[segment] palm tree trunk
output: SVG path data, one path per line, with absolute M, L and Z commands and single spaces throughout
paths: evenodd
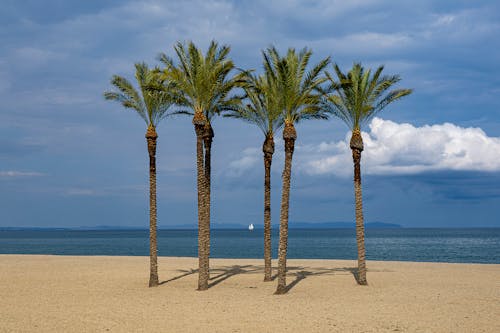
M 207 248 L 207 241 L 206 236 L 207 234 L 205 221 L 206 179 L 204 169 L 203 139 L 205 122 L 204 117 L 194 113 L 193 122 L 195 129 L 196 137 L 197 175 L 198 207 L 198 249 L 199 265 L 198 288 L 200 291 L 208 289 L 209 271 L 208 254 L 206 250 Z
M 150 198 L 150 272 L 149 287 L 158 286 L 159 282 L 158 276 L 157 259 L 157 214 L 156 191 L 156 148 L 157 134 L 153 126 L 149 126 L 146 135 L 148 149 L 149 159 Z
M 288 226 L 289 204 L 290 185 L 292 160 L 294 149 L 294 145 L 296 137 L 296 133 L 293 124 L 286 123 L 283 133 L 283 137 L 285 142 L 285 161 L 282 179 L 283 183 L 282 188 L 282 194 L 280 218 L 279 248 L 278 255 L 278 285 L 275 294 L 282 294 L 286 293 L 286 262 L 288 239 Z
M 274 151 L 274 144 L 273 135 L 266 137 L 263 145 L 264 161 L 265 174 L 264 189 L 264 260 L 265 268 L 264 281 L 267 282 L 272 280 L 272 269 L 271 240 L 271 170 L 272 158 Z
M 206 241 L 206 248 L 207 256 L 210 257 L 210 232 L 211 210 L 211 147 L 214 135 L 214 132 L 209 122 L 205 127 L 205 131 L 203 139 L 204 141 L 204 145 L 205 159 L 204 163 L 205 185 L 205 193 L 206 195 L 204 204 L 205 214 L 205 230 L 207 234 L 205 235 Z
M 360 165 L 361 155 L 363 148 L 363 144 L 360 131 L 358 130 L 354 130 L 350 145 L 351 146 L 354 165 L 354 182 L 355 204 L 356 228 L 356 236 L 358 252 L 358 267 L 357 282 L 361 285 L 367 285 L 366 272 L 365 242 L 364 223 L 362 200 L 361 175 Z

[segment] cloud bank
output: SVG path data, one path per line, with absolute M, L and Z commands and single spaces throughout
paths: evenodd
M 489 172 L 500 171 L 500 137 L 489 137 L 482 129 L 473 127 L 465 128 L 449 123 L 438 125 L 426 125 L 419 127 L 406 123 L 399 123 L 375 117 L 370 123 L 368 132 L 362 132 L 365 148 L 362 157 L 363 174 L 389 175 L 394 174 L 414 174 L 435 171 L 451 170 L 456 171 L 480 171 Z M 321 142 L 317 144 L 298 146 L 294 155 L 296 170 L 311 175 L 324 175 L 329 174 L 345 177 L 352 175 L 352 158 L 349 146 L 350 132 L 343 141 L 331 142 Z M 251 169 L 261 158 L 257 149 L 247 149 L 242 152 L 241 158 L 229 164 L 232 175 L 240 175 Z

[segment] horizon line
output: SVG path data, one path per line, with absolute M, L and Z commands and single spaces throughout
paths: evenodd
M 4 227 L 0 227 L 0 231 L 18 231 L 29 230 L 34 231 L 38 230 L 67 231 L 149 231 L 149 228 L 145 227 L 112 226 L 100 227 L 96 226 L 90 227 L 13 227 L 8 226 Z M 377 227 L 371 227 L 368 229 L 500 229 L 500 226 L 440 226 L 436 227 L 394 226 L 381 226 Z M 313 230 L 328 229 L 355 229 L 355 227 L 293 227 L 289 229 Z M 175 230 L 196 231 L 199 229 L 195 227 L 177 227 L 160 227 L 156 230 Z M 248 230 L 246 226 L 242 226 L 241 228 L 233 227 L 212 227 L 211 230 Z M 255 230 L 263 230 L 263 227 L 255 226 Z M 272 227 L 271 230 L 279 230 L 279 227 Z

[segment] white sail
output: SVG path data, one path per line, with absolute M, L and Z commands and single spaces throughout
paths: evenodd
M 254 225 L 252 224 L 251 223 L 248 227 L 248 228 L 251 232 L 254 228 Z

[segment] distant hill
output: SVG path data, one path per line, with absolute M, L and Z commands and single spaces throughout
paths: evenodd
M 340 228 L 355 228 L 355 223 L 351 222 L 324 222 L 320 223 L 308 222 L 289 222 L 289 229 L 317 229 Z M 235 224 L 228 224 L 215 223 L 211 224 L 211 229 L 247 229 L 249 225 Z M 365 228 L 402 228 L 402 226 L 398 224 L 387 223 L 381 222 L 370 222 L 365 224 Z M 160 229 L 195 229 L 198 227 L 192 223 L 192 225 L 187 224 L 183 225 L 167 226 L 160 227 Z M 255 229 L 263 229 L 263 225 L 254 223 Z M 272 229 L 279 229 L 279 223 L 273 223 Z
M 211 229 L 247 229 L 248 225 L 229 223 L 225 224 L 217 223 L 211 223 Z M 198 228 L 197 224 L 181 224 L 183 225 L 162 226 L 159 227 L 160 230 L 189 230 L 196 229 Z
M 305 222 L 290 222 L 289 227 L 291 229 L 314 229 L 337 228 L 355 228 L 355 222 L 325 222 L 321 223 Z M 369 222 L 365 224 L 365 228 L 402 228 L 402 226 L 398 224 L 387 223 L 381 222 Z
M 8 231 L 21 230 L 41 230 L 39 231 L 48 230 L 98 230 L 150 230 L 146 227 L 128 226 L 114 226 L 98 225 L 98 226 L 83 227 L 85 226 L 77 227 L 25 227 L 0 227 L 0 230 Z M 324 222 L 320 223 L 308 222 L 292 222 L 289 223 L 289 229 L 320 229 L 343 228 L 355 228 L 355 223 L 351 222 Z M 248 225 L 229 223 L 211 223 L 211 229 L 225 229 L 236 230 L 247 229 Z M 181 224 L 183 225 L 159 226 L 158 230 L 190 230 L 197 229 L 197 224 Z M 402 228 L 402 226 L 398 224 L 379 222 L 370 222 L 365 224 L 365 228 Z M 254 223 L 255 229 L 263 229 L 263 225 Z M 277 222 L 272 225 L 272 229 L 279 229 L 279 223 Z

